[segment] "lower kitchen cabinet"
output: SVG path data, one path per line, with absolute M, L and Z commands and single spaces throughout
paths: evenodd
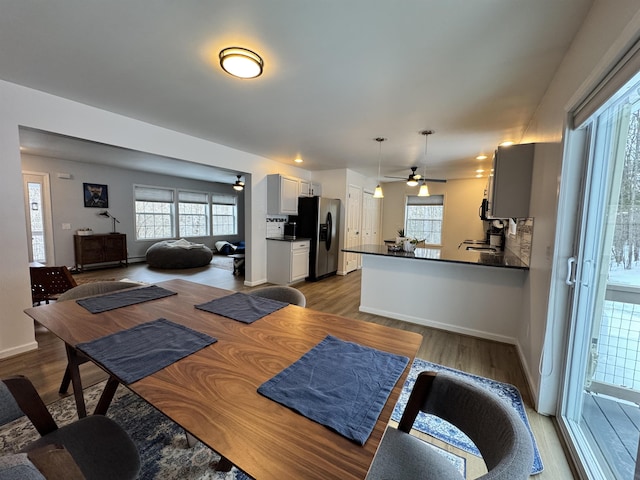
M 267 279 L 269 283 L 285 285 L 305 279 L 309 274 L 309 260 L 310 240 L 267 240 Z

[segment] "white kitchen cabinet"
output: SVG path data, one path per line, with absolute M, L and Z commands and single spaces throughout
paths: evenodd
M 493 161 L 493 175 L 489 177 L 487 189 L 488 209 L 487 218 L 525 218 L 529 216 L 529 207 L 531 191 L 533 164 L 536 144 L 522 144 L 498 148 L 495 153 Z
M 317 183 L 312 183 L 311 186 L 311 196 L 322 196 L 322 188 L 321 184 Z
M 295 241 L 272 240 L 267 239 L 267 281 L 274 284 L 287 285 L 305 279 L 309 274 L 309 258 L 310 240 L 304 240 Z
M 299 196 L 304 197 L 314 196 L 313 195 L 312 184 L 309 180 L 305 180 L 301 179 L 299 182 Z
M 267 213 L 274 215 L 297 215 L 297 205 L 299 193 L 299 179 L 278 174 L 267 175 Z

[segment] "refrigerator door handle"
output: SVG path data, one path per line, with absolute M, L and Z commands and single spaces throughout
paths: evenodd
M 332 223 L 332 216 L 330 211 L 329 213 L 328 211 L 326 220 L 327 230 L 327 234 L 325 244 L 326 242 L 326 250 L 330 250 L 331 247 L 332 237 L 333 228 Z

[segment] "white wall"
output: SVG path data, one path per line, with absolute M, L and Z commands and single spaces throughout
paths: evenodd
M 266 281 L 266 174 L 281 173 L 309 179 L 309 171 L 277 163 L 261 157 L 75 102 L 0 80 L 0 158 L 3 174 L 0 178 L 0 190 L 3 194 L 0 210 L 2 248 L 0 252 L 0 263 L 2 267 L 2 288 L 0 292 L 0 302 L 3 306 L 3 313 L 0 319 L 0 359 L 35 347 L 32 321 L 23 313 L 24 309 L 31 306 L 25 219 L 22 186 L 18 126 L 24 126 L 203 164 L 251 173 L 251 189 L 245 189 L 247 261 L 245 272 L 245 284 L 256 285 Z
M 552 284 L 552 279 L 563 277 L 565 273 L 566 258 L 557 258 L 559 246 L 554 244 L 556 225 L 559 186 L 562 172 L 568 171 L 568 165 L 562 165 L 562 153 L 559 149 L 546 155 L 543 163 L 535 166 L 531 209 L 535 218 L 530 274 L 525 287 L 525 300 L 523 304 L 521 329 L 518 339 L 523 362 L 537 405 L 538 412 L 555 414 L 558 391 L 566 347 L 564 333 L 566 329 L 566 318 L 555 317 L 547 302 L 550 296 L 567 297 L 569 293 L 560 280 Z M 611 67 L 640 35 L 640 5 L 637 0 L 596 0 L 547 91 L 522 139 L 522 143 L 537 142 L 562 142 L 567 115 L 596 85 Z M 539 362 L 544 348 L 544 362 L 541 369 L 546 375 L 540 375 Z M 558 266 L 556 271 L 552 271 L 552 254 L 553 264 Z M 549 331 L 545 340 L 545 330 Z M 544 228 L 537 227 L 542 223 Z

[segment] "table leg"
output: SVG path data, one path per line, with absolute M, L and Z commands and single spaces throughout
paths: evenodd
M 85 403 L 84 401 L 82 384 L 79 371 L 79 366 L 81 362 L 78 357 L 76 349 L 66 343 L 66 347 L 68 362 L 68 366 L 74 393 L 75 401 L 79 419 L 87 416 Z
M 93 415 L 105 415 L 108 409 L 119 384 L 118 380 L 111 375 L 107 381 L 107 382 L 96 407 Z
M 232 469 L 233 465 L 226 457 L 221 456 L 215 468 L 216 471 L 224 472 L 228 472 Z

